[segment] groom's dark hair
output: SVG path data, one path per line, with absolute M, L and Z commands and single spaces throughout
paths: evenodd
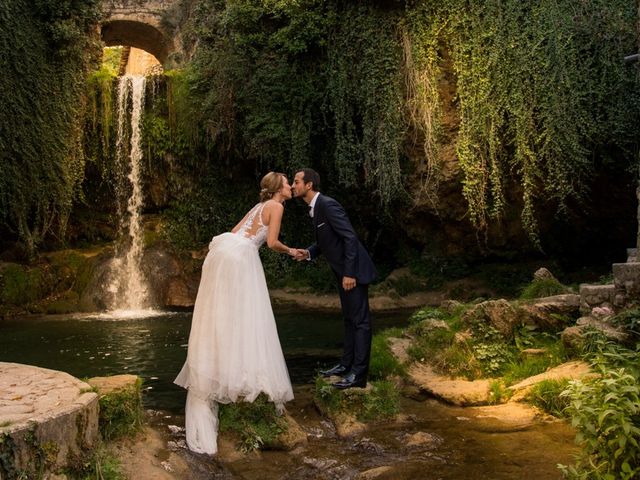
M 320 177 L 318 173 L 314 170 L 310 168 L 304 168 L 300 170 L 303 174 L 303 180 L 305 184 L 311 182 L 313 185 L 313 190 L 319 193 L 320 189 Z

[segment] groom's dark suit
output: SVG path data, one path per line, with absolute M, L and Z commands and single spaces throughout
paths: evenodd
M 368 286 L 378 275 L 370 257 L 358 239 L 343 207 L 333 198 L 318 194 L 313 210 L 313 225 L 316 243 L 308 248 L 311 260 L 322 254 L 324 254 L 338 280 L 338 286 L 345 326 L 344 351 L 341 363 L 360 379 L 366 379 L 368 372 L 371 344 L 371 322 L 368 299 Z M 342 286 L 342 280 L 344 276 L 356 278 L 356 287 L 346 292 Z

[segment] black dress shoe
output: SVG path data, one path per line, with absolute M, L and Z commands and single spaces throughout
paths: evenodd
M 357 378 L 355 374 L 349 373 L 339 381 L 332 384 L 334 388 L 343 389 L 353 388 L 355 387 L 362 388 L 366 388 L 367 381 L 365 377 Z
M 348 368 L 340 364 L 337 365 L 327 370 L 324 370 L 320 371 L 320 374 L 325 377 L 335 376 L 339 376 L 345 374 L 348 370 Z

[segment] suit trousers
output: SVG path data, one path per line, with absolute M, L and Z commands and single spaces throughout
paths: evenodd
M 368 285 L 358 285 L 348 292 L 343 289 L 340 281 L 338 287 L 344 321 L 344 349 L 341 364 L 346 367 L 350 368 L 350 373 L 355 374 L 358 379 L 366 378 L 368 374 L 372 336 L 371 316 L 369 310 Z

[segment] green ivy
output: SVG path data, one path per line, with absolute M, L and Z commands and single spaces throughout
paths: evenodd
M 0 220 L 4 230 L 23 241 L 30 256 L 50 231 L 62 237 L 72 203 L 78 192 L 84 173 L 84 159 L 81 146 L 81 128 L 84 109 L 85 80 L 96 44 L 94 34 L 100 11 L 99 0 L 39 0 L 32 2 L 12 0 L 0 4 L 0 69 L 3 73 L 0 77 L 0 100 L 3 112 L 0 118 Z

